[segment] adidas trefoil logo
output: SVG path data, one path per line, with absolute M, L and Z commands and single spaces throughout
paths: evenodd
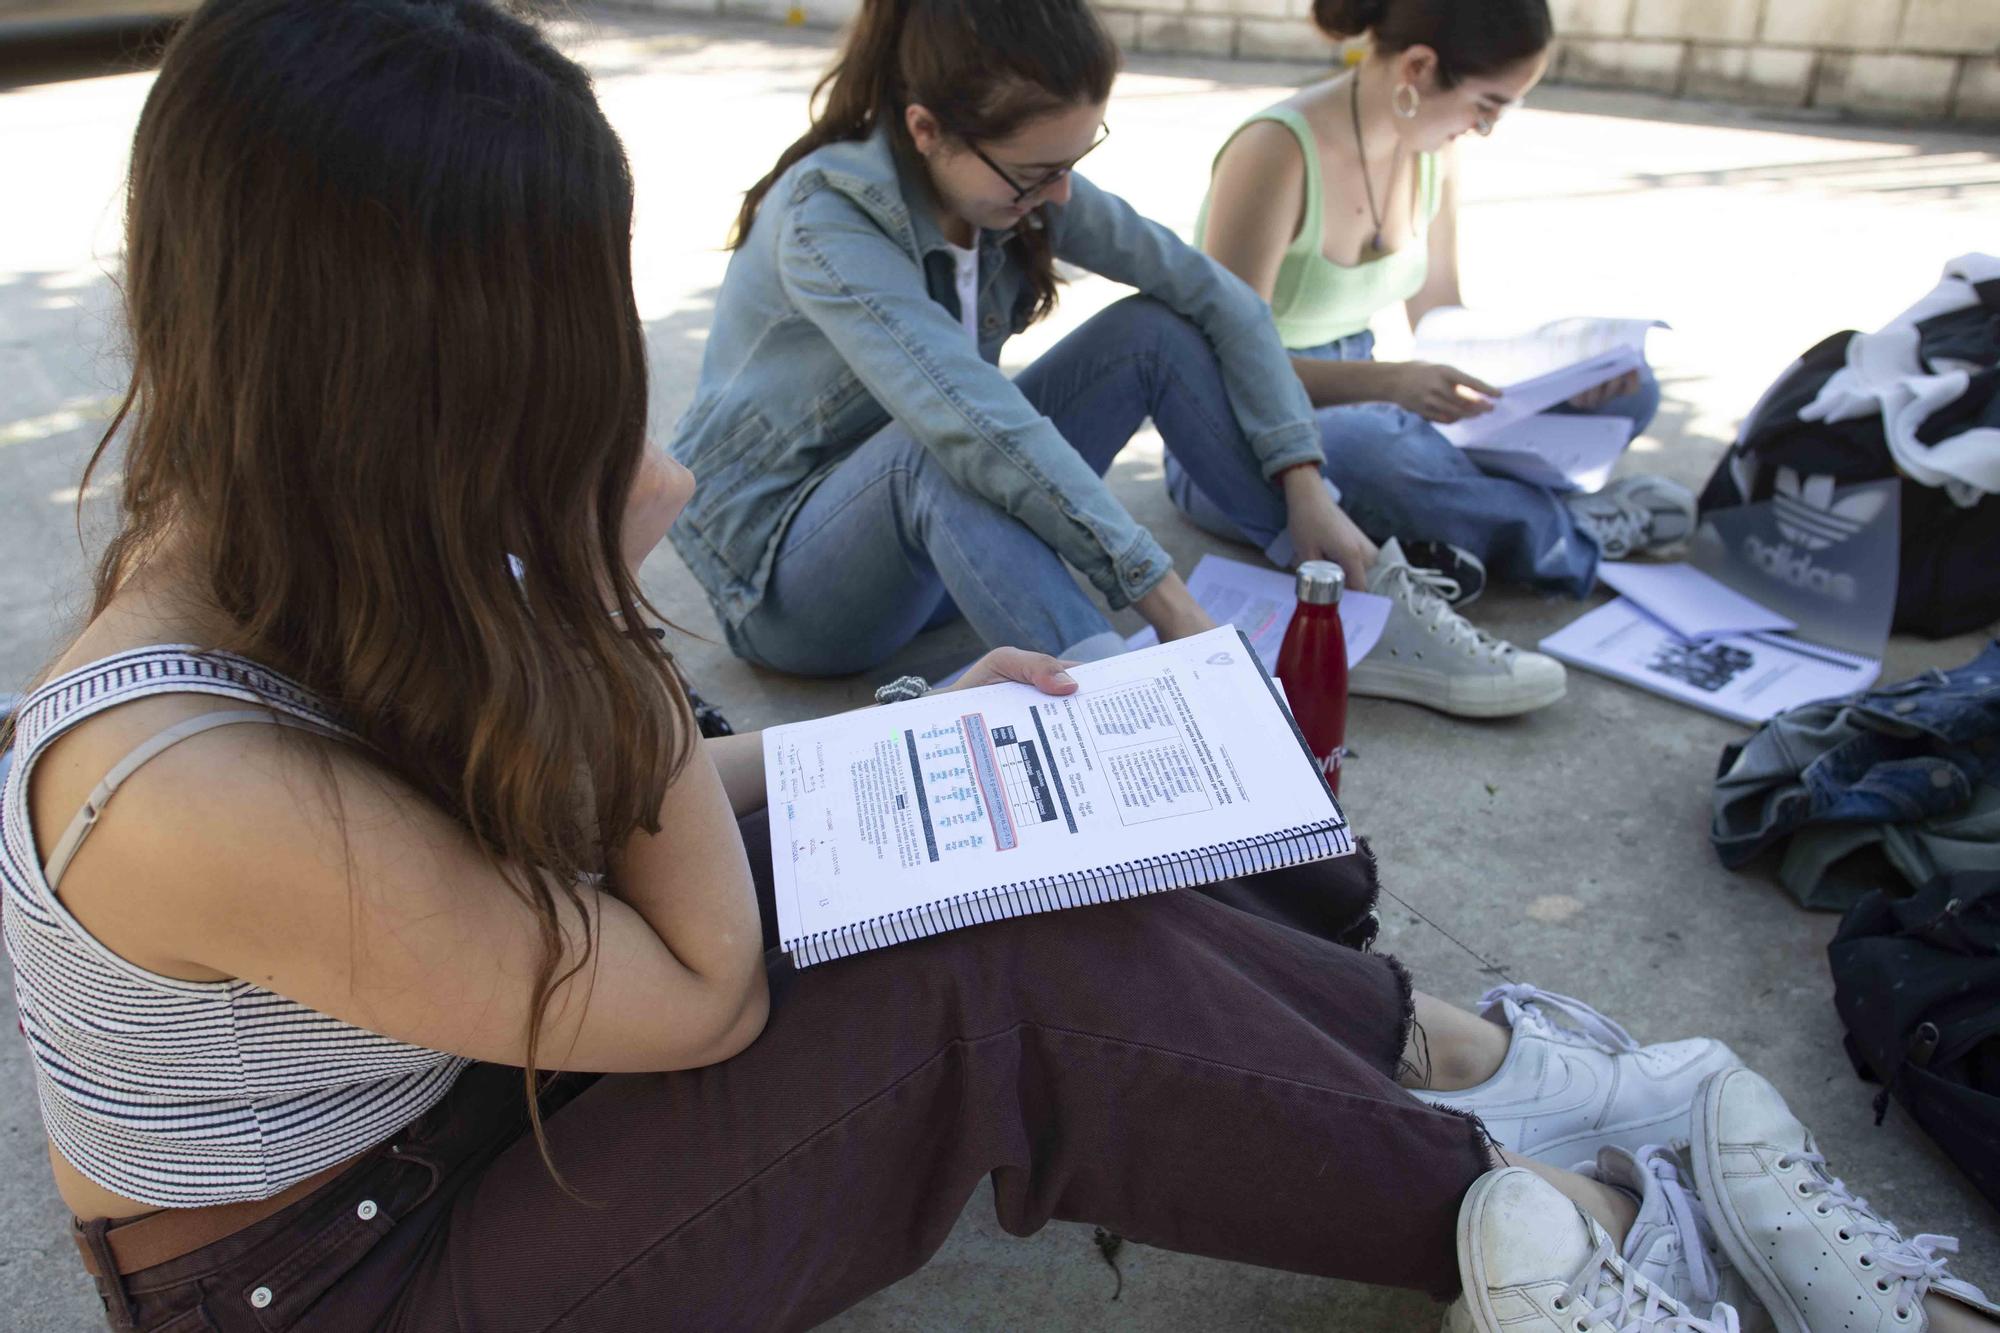
M 1801 479 L 1795 468 L 1778 468 L 1772 504 L 1776 525 L 1785 541 L 1773 544 L 1746 533 L 1742 551 L 1749 562 L 1773 578 L 1812 593 L 1851 604 L 1859 597 L 1855 577 L 1820 564 L 1813 559 L 1813 553 L 1826 551 L 1847 541 L 1876 520 L 1890 496 L 1885 490 L 1870 490 L 1836 500 L 1834 478 L 1816 475 Z
M 1834 498 L 1835 481 L 1831 476 L 1811 476 L 1802 481 L 1794 468 L 1780 467 L 1775 480 L 1774 509 L 1778 526 L 1784 537 L 1809 551 L 1822 551 L 1846 541 L 1872 523 L 1886 503 L 1888 493 L 1878 490 L 1866 491 L 1838 500 Z

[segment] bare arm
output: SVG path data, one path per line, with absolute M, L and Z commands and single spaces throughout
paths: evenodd
M 761 731 L 706 739 L 702 743 L 721 780 L 734 814 L 741 817 L 766 807 L 767 797 Z
M 1366 402 L 1397 402 L 1402 391 L 1401 364 L 1371 360 L 1345 361 L 1293 357 L 1293 365 L 1315 408 Z
M 462 829 L 415 793 L 342 746 L 316 741 L 326 765 L 276 728 L 238 726 L 200 735 L 168 751 L 132 776 L 61 886 L 69 909 L 107 946 L 142 966 L 191 979 L 240 977 L 342 1020 L 407 1042 L 487 1061 L 522 1065 L 540 943 L 537 919 Z M 564 909 L 564 970 L 594 941 L 590 962 L 553 992 L 537 1060 L 546 1069 L 645 1071 L 698 1067 L 727 1059 L 756 1037 L 768 1012 L 761 934 L 749 868 L 721 780 L 707 752 L 699 748 L 662 803 L 659 833 L 634 832 L 613 859 L 610 891 L 577 885 L 584 918 Z M 35 806 L 44 833 L 89 786 L 87 779 L 37 768 Z M 100 773 L 123 752 L 114 744 L 77 751 L 75 774 Z
M 1413 330 L 1428 311 L 1442 307 L 1462 305 L 1457 234 L 1458 167 L 1456 148 L 1447 148 L 1439 157 L 1438 169 L 1442 174 L 1439 212 L 1430 224 L 1428 247 L 1428 269 L 1425 285 L 1406 302 L 1406 313 Z

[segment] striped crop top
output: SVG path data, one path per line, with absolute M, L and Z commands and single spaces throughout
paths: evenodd
M 349 737 L 322 704 L 296 684 L 243 658 L 182 647 L 139 649 L 95 662 L 54 679 L 23 701 L 18 719 L 16 760 L 0 793 L 0 915 L 46 1130 L 61 1155 L 86 1178 L 123 1196 L 158 1207 L 193 1207 L 269 1197 L 391 1136 L 442 1098 L 468 1061 L 354 1027 L 243 980 L 187 981 L 155 974 L 122 959 L 90 935 L 64 908 L 50 883 L 73 844 L 58 850 L 45 874 L 28 816 L 27 783 L 38 758 L 65 730 L 119 703 L 166 693 L 205 694 L 252 705 L 269 721 Z

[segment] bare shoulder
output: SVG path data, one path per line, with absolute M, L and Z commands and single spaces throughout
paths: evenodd
M 357 844 L 364 862 L 447 856 L 462 838 L 455 825 L 396 780 L 335 739 L 276 725 L 241 724 L 200 732 L 156 755 L 129 776 L 103 810 L 58 887 L 64 907 L 103 945 L 140 968 L 189 981 L 227 977 L 201 959 L 218 920 L 240 925 L 275 916 L 307 929 L 318 918 L 328 925 L 353 882 Z M 44 862 L 100 779 L 138 746 L 179 721 L 247 706 L 207 695 L 169 695 L 129 702 L 78 725 L 51 744 L 30 772 L 29 805 L 38 850 Z
M 1260 119 L 1244 125 L 1227 143 L 1218 158 L 1216 175 L 1240 186 L 1266 188 L 1299 187 L 1306 173 L 1303 148 L 1295 134 L 1281 122 Z

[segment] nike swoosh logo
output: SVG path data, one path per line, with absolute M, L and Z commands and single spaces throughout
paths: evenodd
M 1480 1115 L 1497 1118 L 1515 1107 L 1525 1122 L 1568 1114 L 1591 1105 L 1597 1098 L 1597 1078 L 1588 1065 L 1557 1050 L 1551 1057 L 1561 1063 L 1564 1075 L 1562 1083 L 1551 1091 L 1538 1091 L 1529 1097 L 1508 1102 L 1487 1103 L 1479 1108 Z

